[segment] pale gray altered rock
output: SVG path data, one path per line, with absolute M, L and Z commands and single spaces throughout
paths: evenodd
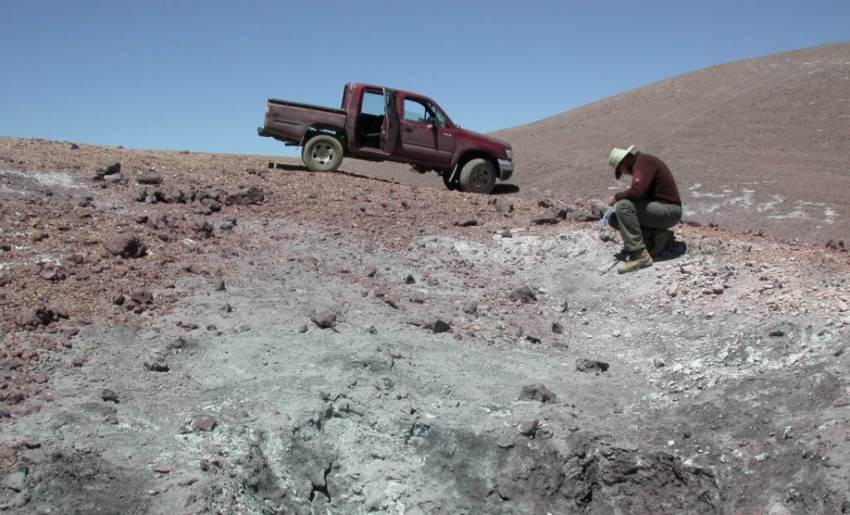
M 519 427 L 519 432 L 521 435 L 530 437 L 534 436 L 539 428 L 539 420 L 534 419 L 527 421 L 521 423 Z
M 319 309 L 312 312 L 309 319 L 318 327 L 322 329 L 327 329 L 332 328 L 335 326 L 337 319 L 337 314 L 327 309 Z

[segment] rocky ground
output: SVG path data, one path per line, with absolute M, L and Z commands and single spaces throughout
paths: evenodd
M 340 174 L 311 174 L 293 164 L 270 170 L 264 157 L 140 151 L 0 137 L 0 508 L 15 513 L 645 513 L 684 512 L 756 513 L 847 512 L 850 508 L 850 431 L 848 254 L 837 242 L 830 248 L 796 245 L 689 224 L 676 228 L 678 245 L 652 268 L 622 277 L 610 269 L 620 245 L 597 231 L 598 208 L 550 199 L 468 195 Z

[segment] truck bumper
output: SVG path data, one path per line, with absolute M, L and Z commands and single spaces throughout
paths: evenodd
M 510 160 L 505 160 L 499 159 L 498 162 L 500 174 L 500 180 L 505 181 L 511 178 L 514 170 L 514 163 Z

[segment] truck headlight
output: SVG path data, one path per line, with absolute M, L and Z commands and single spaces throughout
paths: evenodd
M 512 160 L 512 150 L 507 148 L 506 153 L 507 160 Z

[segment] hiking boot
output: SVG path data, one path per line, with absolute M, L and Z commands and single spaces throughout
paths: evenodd
M 630 260 L 618 266 L 617 270 L 619 274 L 622 274 L 638 270 L 644 268 L 649 267 L 653 265 L 653 259 L 645 249 L 641 249 L 640 251 L 632 252 L 630 258 Z
M 673 231 L 665 230 L 659 232 L 654 235 L 652 245 L 649 251 L 652 258 L 656 259 L 662 256 L 662 255 L 667 249 L 673 239 Z

